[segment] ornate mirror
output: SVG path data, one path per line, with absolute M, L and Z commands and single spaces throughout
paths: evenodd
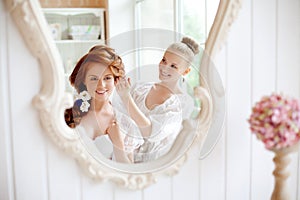
M 136 163 L 132 164 L 116 162 L 105 158 L 101 154 L 97 155 L 91 154 L 76 131 L 68 127 L 65 122 L 64 115 L 64 111 L 73 105 L 73 94 L 66 89 L 66 81 L 64 71 L 63 63 L 57 47 L 53 41 L 54 36 L 50 34 L 48 24 L 38 0 L 6 0 L 7 6 L 25 40 L 28 47 L 34 56 L 39 60 L 41 69 L 42 81 L 42 86 L 40 91 L 33 100 L 33 104 L 38 109 L 41 124 L 55 144 L 75 158 L 85 171 L 93 178 L 99 180 L 110 180 L 121 186 L 132 189 L 142 189 L 154 183 L 157 176 L 164 174 L 173 175 L 180 170 L 180 168 L 187 158 L 189 151 L 193 145 L 200 149 L 200 158 L 205 157 L 212 149 L 218 139 L 220 130 L 222 126 L 224 117 L 224 90 L 216 69 L 213 66 L 212 61 L 216 53 L 224 41 L 229 28 L 236 16 L 241 4 L 239 0 L 220 0 L 214 19 L 207 38 L 204 45 L 204 50 L 200 61 L 199 80 L 199 85 L 194 88 L 194 98 L 201 102 L 201 106 L 192 121 L 186 121 L 181 124 L 182 128 L 170 150 L 167 154 L 159 158 L 146 163 Z M 108 45 L 117 50 L 121 57 L 126 55 L 134 49 L 145 48 L 149 48 L 148 43 L 142 43 L 138 45 L 127 47 L 125 43 L 119 41 L 129 41 L 136 42 L 136 38 L 149 36 L 153 38 L 149 42 L 156 41 L 157 37 L 168 39 L 171 34 L 176 38 L 183 36 L 166 30 L 148 29 L 139 29 L 109 38 L 107 31 L 103 31 L 103 37 L 106 37 Z M 166 46 L 151 44 L 151 48 L 162 49 Z M 54 32 L 61 28 L 53 24 Z M 193 122 L 197 126 L 192 126 Z M 55 37 L 61 37 L 56 34 Z M 81 12 L 77 10 L 73 12 Z

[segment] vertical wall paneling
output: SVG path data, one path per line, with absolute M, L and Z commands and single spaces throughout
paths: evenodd
M 221 200 L 225 198 L 225 140 L 226 134 L 224 126 L 221 130 L 221 135 L 219 140 L 211 153 L 207 157 L 200 161 L 201 166 L 200 169 L 200 199 Z M 223 44 L 222 51 L 218 53 L 214 62 L 210 67 L 215 67 L 219 74 L 223 84 L 224 88 L 226 88 L 225 82 L 226 78 L 226 53 L 225 44 Z M 213 191 L 209 188 L 214 188 L 214 191 Z
M 38 61 L 31 55 L 10 16 L 7 19 L 8 25 L 7 29 L 8 33 L 7 37 L 8 47 L 8 62 L 9 74 L 8 78 L 10 89 L 11 117 L 12 128 L 11 131 L 12 137 L 14 165 L 16 192 L 15 200 L 28 200 L 37 199 L 43 200 L 47 199 L 47 192 L 46 159 L 45 138 L 38 119 L 37 113 L 32 104 L 32 99 L 38 92 L 40 88 L 40 77 Z
M 259 101 L 262 95 L 266 95 L 275 91 L 276 63 L 276 5 L 275 1 L 271 0 L 266 1 L 262 2 L 257 0 L 253 0 L 253 17 L 252 21 L 253 25 L 252 36 L 252 56 L 253 70 L 252 89 L 254 97 L 253 102 Z M 265 12 L 267 8 L 268 12 Z
M 297 184 L 296 188 L 297 188 L 296 194 L 297 196 L 297 200 L 300 200 L 300 168 L 300 149 L 299 147 L 298 153 L 297 166 L 298 164 L 297 177 Z M 296 5 L 297 9 L 298 9 L 296 13 L 296 24 L 300 24 L 300 1 L 298 1 L 298 5 Z M 296 32 L 296 35 L 298 35 L 298 41 L 294 42 L 299 45 L 296 46 L 300 47 L 300 27 L 298 26 L 297 25 L 298 32 Z M 300 58 L 300 48 L 297 48 L 296 53 L 297 51 L 296 56 L 298 58 Z M 297 68 L 299 68 L 300 62 L 299 60 L 297 63 Z M 298 78 L 299 82 L 298 83 L 299 88 L 300 86 L 300 81 L 299 77 Z M 298 87 L 298 91 L 300 94 L 300 88 L 299 89 Z
M 162 176 L 157 179 L 157 183 L 154 184 L 143 190 L 143 200 L 164 199 L 165 200 L 173 200 L 172 197 L 172 178 L 168 176 Z
M 47 146 L 48 166 L 48 176 L 49 200 L 62 200 L 67 199 L 80 200 L 81 194 L 82 193 L 81 186 L 81 176 L 84 172 L 75 160 L 75 159 L 70 156 L 52 143 L 48 137 L 49 142 Z
M 172 200 L 179 200 L 184 199 L 195 200 L 199 199 L 199 193 L 198 191 L 200 187 L 199 184 L 199 179 L 201 179 L 201 177 L 198 170 L 200 161 L 198 160 L 199 154 L 198 148 L 197 146 L 193 146 L 188 156 L 188 159 L 182 167 L 178 174 L 177 174 L 173 177 L 172 196 L 173 196 Z
M 105 199 L 110 200 L 127 200 L 131 199 L 144 200 L 160 199 L 171 200 L 187 199 L 232 200 L 242 200 L 270 199 L 274 184 L 274 178 L 271 172 L 274 170 L 273 153 L 265 149 L 262 143 L 250 132 L 247 119 L 250 115 L 252 105 L 263 96 L 276 90 L 300 99 L 300 0 L 267 0 L 263 1 L 252 0 L 244 1 L 238 17 L 229 31 L 227 42 L 218 56 L 215 65 L 219 71 L 226 89 L 226 119 L 221 138 L 211 154 L 203 160 L 198 160 L 197 150 L 193 149 L 188 160 L 181 169 L 179 173 L 173 177 L 162 176 L 157 179 L 157 183 L 143 190 L 133 191 L 116 187 L 113 183 L 103 182 L 96 182 L 86 176 L 75 160 L 52 143 L 49 138 L 40 126 L 38 114 L 31 102 L 33 97 L 39 92 L 41 85 L 39 63 L 30 53 L 8 12 L 4 10 L 4 1 L 0 1 L 0 126 L 0 199 L 11 200 L 58 200 L 62 199 L 89 200 Z M 134 1 L 130 0 L 110 1 L 110 34 L 114 36 L 133 30 L 134 24 Z M 291 174 L 288 180 L 290 199 L 300 200 L 300 153 L 291 154 L 291 162 L 289 166 Z
M 14 199 L 14 181 L 12 152 L 11 139 L 11 124 L 10 117 L 11 119 L 10 106 L 11 106 L 9 100 L 10 95 L 8 83 L 8 62 L 7 58 L 8 54 L 7 49 L 8 49 L 7 42 L 7 12 L 4 11 L 4 5 L 2 0 L 0 3 L 0 45 L 1 43 L 0 50 L 0 112 L 0 158 L 1 162 L 0 167 L 0 199 L 5 199 L 10 200 Z
M 201 184 L 200 191 L 200 199 L 221 200 L 225 198 L 225 190 L 224 192 L 225 184 L 225 173 L 224 169 L 225 165 L 224 158 L 225 151 L 224 150 L 224 140 L 225 142 L 224 128 L 222 131 L 222 135 L 214 149 L 205 159 L 200 161 L 201 166 L 200 171 L 200 186 Z M 212 191 L 211 188 L 215 188 Z
M 276 90 L 276 23 L 276 1 L 271 0 L 264 1 L 252 0 L 252 28 L 251 32 L 252 36 L 252 46 L 251 50 L 252 60 L 252 81 L 251 85 L 252 94 L 251 107 L 265 95 L 269 95 Z M 272 174 L 274 167 L 273 161 L 274 153 L 266 150 L 262 142 L 258 140 L 254 134 L 252 134 L 252 141 L 251 186 L 251 199 L 269 199 L 271 196 L 274 184 L 274 178 Z
M 101 182 L 93 180 L 89 177 L 84 174 L 81 175 L 82 185 L 81 193 L 82 198 L 80 199 L 85 200 L 109 200 L 115 200 L 114 195 L 114 189 L 115 185 L 113 183 L 109 182 Z
M 297 188 L 296 192 L 297 200 L 300 200 L 300 166 L 300 147 L 298 151 L 297 166 L 298 164 L 297 171 L 297 183 L 296 188 Z M 296 35 L 298 35 L 298 41 L 295 42 L 295 44 L 299 47 L 296 50 L 296 58 L 300 58 L 300 27 L 298 26 L 297 25 L 297 30 Z M 298 1 L 297 5 L 295 5 L 298 10 L 297 9 L 296 16 L 296 24 L 300 24 L 300 1 Z M 300 92 L 300 78 L 298 77 L 297 77 L 299 82 L 298 83 L 298 95 Z M 297 66 L 295 67 L 299 68 L 300 63 L 299 59 L 296 63 Z M 299 95 L 298 98 L 300 98 Z
M 226 199 L 239 199 L 248 200 L 249 198 L 250 182 L 250 165 L 251 167 L 250 158 L 251 154 L 250 149 L 251 136 L 249 132 L 248 125 L 246 120 L 250 112 L 250 93 L 251 81 L 250 76 L 251 72 L 250 59 L 250 1 L 244 1 L 242 9 L 239 13 L 239 17 L 235 22 L 234 26 L 231 27 L 231 31 L 228 40 L 228 66 L 227 75 L 228 73 L 227 82 L 227 113 L 228 118 L 227 121 L 227 148 L 226 152 L 227 166 Z M 236 52 L 240 52 L 239 56 Z
M 297 163 L 298 167 L 297 176 L 297 180 L 296 189 L 297 187 L 296 192 L 297 200 L 300 200 L 300 188 L 299 190 L 300 186 L 300 166 L 299 168 L 300 164 L 300 150 L 299 148 L 298 153 Z
M 115 187 L 114 190 L 114 200 L 132 199 L 142 199 L 142 190 L 136 190 L 136 191 L 123 188 L 121 188 Z
M 228 48 L 228 44 L 227 42 L 225 48 L 224 46 L 225 52 L 225 72 L 223 73 L 225 78 L 224 80 L 226 96 L 225 97 L 225 106 L 226 108 L 224 124 L 224 135 L 225 133 L 224 140 L 224 161 L 224 170 L 223 168 L 224 174 L 224 199 L 226 200 L 227 194 L 227 176 L 228 178 L 227 172 L 227 168 L 228 166 L 226 157 L 227 155 L 227 146 L 228 136 L 227 138 L 228 132 L 228 97 L 227 93 L 228 83 Z
M 277 86 L 278 92 L 283 92 L 288 95 L 298 98 L 300 97 L 300 84 L 299 79 L 300 72 L 299 43 L 300 38 L 299 15 L 299 0 L 290 0 L 286 2 L 281 0 L 278 0 L 278 14 L 277 18 L 278 30 L 277 45 L 278 43 L 277 52 L 277 59 L 278 67 L 277 65 L 278 75 Z M 289 170 L 291 174 L 287 182 L 290 192 L 290 199 L 296 199 L 297 184 L 297 172 L 299 168 L 297 160 L 298 156 L 297 153 L 290 154 L 291 162 L 289 165 Z M 299 26 L 294 26 L 297 24 Z M 285 53 L 288 51 L 290 53 Z
M 297 200 L 300 200 L 300 188 L 299 190 L 300 186 L 300 149 L 299 147 L 298 153 L 297 166 L 298 164 L 297 179 L 297 188 L 296 186 L 297 190 L 296 192 L 297 196 Z M 300 24 L 300 1 L 298 1 L 297 9 L 298 7 L 298 9 L 296 17 L 297 20 L 296 20 L 296 24 Z M 298 32 L 295 34 L 297 34 L 299 39 L 298 42 L 295 43 L 299 45 L 297 46 L 300 47 L 300 27 L 298 26 L 297 25 L 298 29 Z M 298 47 L 296 57 L 300 58 L 300 50 Z M 300 63 L 300 61 L 298 61 L 298 66 L 296 67 L 299 67 Z M 299 88 L 298 91 L 300 94 L 300 88 Z M 298 84 L 299 87 L 300 87 L 300 84 L 299 82 Z M 298 77 L 298 79 L 300 83 L 300 81 Z

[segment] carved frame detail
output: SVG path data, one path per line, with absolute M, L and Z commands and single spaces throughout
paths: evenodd
M 41 70 L 42 82 L 41 91 L 33 98 L 33 104 L 38 111 L 41 124 L 55 144 L 75 158 L 89 176 L 100 181 L 110 180 L 116 183 L 117 185 L 131 189 L 142 189 L 156 182 L 156 177 L 160 175 L 173 175 L 177 173 L 188 157 L 188 151 L 191 147 L 191 145 L 186 148 L 184 154 L 174 160 L 176 153 L 180 147 L 174 149 L 167 157 L 156 162 L 170 163 L 172 161 L 170 165 L 164 168 L 158 168 L 152 171 L 138 171 L 144 167 L 137 165 L 133 170 L 126 170 L 127 166 L 121 167 L 121 170 L 116 167 L 100 162 L 90 155 L 82 143 L 78 135 L 65 125 L 63 117 L 64 110 L 72 105 L 72 101 L 71 94 L 66 93 L 64 87 L 65 82 L 63 72 L 63 65 L 54 43 L 51 42 L 51 37 L 47 30 L 47 24 L 37 0 L 6 0 L 7 7 L 26 43 L 28 48 L 31 52 L 39 61 Z M 241 0 L 221 0 L 218 11 L 207 41 L 205 51 L 210 57 L 214 56 L 216 52 L 224 41 L 229 28 L 236 17 L 241 4 Z M 210 94 L 212 89 L 206 79 L 209 75 L 208 64 L 207 66 L 203 60 L 201 65 L 203 65 L 200 78 L 201 87 L 196 88 L 197 97 L 202 101 L 202 107 L 198 116 L 199 124 L 197 131 L 192 136 L 193 145 L 196 144 L 202 146 L 211 125 L 214 108 L 214 96 Z M 184 124 L 184 128 L 188 129 L 188 124 Z M 133 172 L 137 169 L 138 173 Z

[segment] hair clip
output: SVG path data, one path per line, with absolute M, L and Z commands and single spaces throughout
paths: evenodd
M 77 96 L 75 104 L 77 104 L 77 106 L 81 108 L 79 109 L 83 112 L 88 112 L 89 106 L 90 108 L 90 103 L 87 101 L 91 99 L 91 98 L 90 94 L 86 91 L 83 91 L 78 95 Z

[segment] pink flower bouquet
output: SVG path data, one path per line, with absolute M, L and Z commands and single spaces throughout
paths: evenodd
M 252 132 L 256 135 L 258 139 L 263 141 L 267 149 L 274 150 L 280 150 L 280 149 L 292 146 L 298 142 L 300 138 L 300 100 L 293 99 L 276 94 L 272 94 L 271 96 L 265 96 L 258 102 L 255 105 L 252 109 L 252 113 L 248 121 L 250 124 L 250 128 Z

